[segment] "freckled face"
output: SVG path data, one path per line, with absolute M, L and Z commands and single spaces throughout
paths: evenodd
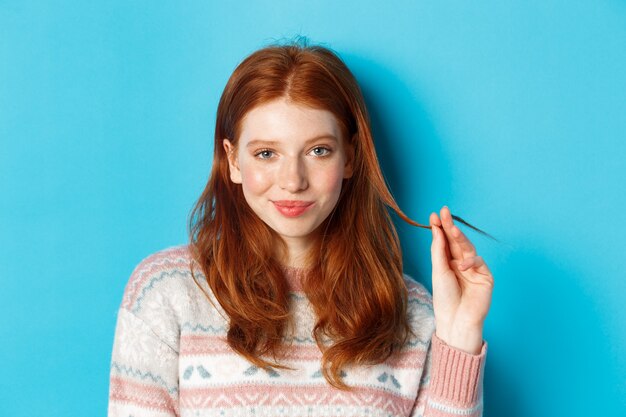
M 230 175 L 232 181 L 241 185 L 246 201 L 255 213 L 288 243 L 298 240 L 310 243 L 318 226 L 326 219 L 337 203 L 344 178 L 352 176 L 352 157 L 344 142 L 338 122 L 331 112 L 299 105 L 282 98 L 256 107 L 249 111 L 243 120 L 237 150 L 227 138 L 222 142 L 229 157 Z

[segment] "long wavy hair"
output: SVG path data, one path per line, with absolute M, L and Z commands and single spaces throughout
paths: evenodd
M 422 228 L 431 228 L 410 220 L 399 208 L 387 187 L 376 155 L 367 109 L 356 79 L 339 57 L 327 47 L 294 44 L 272 45 L 256 51 L 239 64 L 226 84 L 217 109 L 213 163 L 209 181 L 190 215 L 189 230 L 193 257 L 201 267 L 208 285 L 229 319 L 227 341 L 232 349 L 259 367 L 288 368 L 278 362 L 283 346 L 283 334 L 290 317 L 289 289 L 283 275 L 280 261 L 273 256 L 275 244 L 285 246 L 279 236 L 258 217 L 246 203 L 241 185 L 230 181 L 227 155 L 221 141 L 228 137 L 236 148 L 244 116 L 255 107 L 279 98 L 286 98 L 295 103 L 329 111 L 336 117 L 345 139 L 354 149 L 354 170 L 351 178 L 344 179 L 340 196 L 335 208 L 320 226 L 319 237 L 306 259 L 309 273 L 303 280 L 303 289 L 318 319 L 312 333 L 322 353 L 322 373 L 330 384 L 341 389 L 350 389 L 339 376 L 344 365 L 373 364 L 383 362 L 404 345 L 411 332 L 407 319 L 407 291 L 402 272 L 402 257 L 398 236 L 387 209 L 391 208 L 406 222 Z

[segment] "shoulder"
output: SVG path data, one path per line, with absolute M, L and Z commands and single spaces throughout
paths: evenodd
M 407 274 L 403 274 L 404 281 L 406 285 L 408 292 L 408 296 L 409 304 L 417 304 L 422 305 L 426 308 L 432 310 L 432 295 L 425 286 Z
M 180 320 L 185 308 L 189 305 L 182 282 L 190 272 L 190 254 L 186 245 L 179 245 L 160 250 L 145 257 L 135 266 L 125 287 L 123 298 L 118 313 L 117 338 L 123 344 L 128 345 L 148 340 L 149 335 L 156 336 L 175 351 L 178 351 Z
M 180 291 L 184 292 L 187 283 L 191 278 L 191 269 L 192 257 L 188 245 L 177 245 L 160 250 L 147 256 L 140 261 L 133 270 L 125 287 L 121 308 L 128 310 L 136 315 L 141 316 L 141 312 L 151 300 L 165 303 L 164 298 L 176 297 Z

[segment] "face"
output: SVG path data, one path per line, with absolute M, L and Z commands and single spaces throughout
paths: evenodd
M 237 150 L 227 138 L 222 142 L 229 157 L 230 177 L 233 182 L 241 185 L 246 201 L 259 218 L 281 236 L 287 245 L 306 245 L 314 238 L 318 227 L 329 215 L 338 201 L 343 179 L 352 176 L 352 151 L 346 144 L 335 116 L 329 111 L 310 108 L 283 99 L 279 99 L 256 107 L 249 111 L 243 120 Z

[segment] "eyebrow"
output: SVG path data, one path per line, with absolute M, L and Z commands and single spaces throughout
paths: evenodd
M 279 142 L 271 140 L 255 139 L 251 141 L 245 146 L 248 148 L 261 145 L 270 146 L 276 146 Z M 336 142 L 338 142 L 337 138 L 331 134 L 323 134 L 316 136 L 309 139 L 305 142 L 305 145 L 318 140 L 323 139 L 330 139 Z

